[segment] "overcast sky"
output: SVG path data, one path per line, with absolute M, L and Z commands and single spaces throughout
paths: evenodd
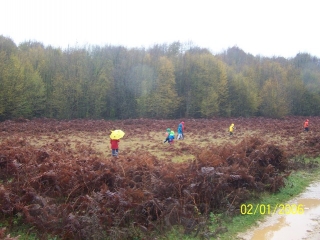
M 128 48 L 135 47 L 143 47 L 147 48 L 156 44 L 171 43 L 178 40 L 182 43 L 191 42 L 196 46 L 208 48 L 214 53 L 219 53 L 233 46 L 237 46 L 248 53 L 270 57 L 274 56 L 293 57 L 298 53 L 305 52 L 320 58 L 319 10 L 320 1 L 316 0 L 188 0 L 0 0 L 1 5 L 0 24 L 0 35 L 11 38 L 17 45 L 24 41 L 32 40 L 40 42 L 46 46 L 50 45 L 63 48 L 76 46 L 81 47 L 86 44 L 91 45 L 121 45 Z

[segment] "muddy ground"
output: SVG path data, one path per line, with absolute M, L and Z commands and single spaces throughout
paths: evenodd
M 277 213 L 269 216 L 247 231 L 238 235 L 238 239 L 247 240 L 276 240 L 280 239 L 301 240 L 303 239 L 308 240 L 319 240 L 320 238 L 320 181 L 318 181 L 313 183 L 301 194 L 288 202 L 292 207 L 302 204 L 304 210 L 302 214 L 291 214 L 293 213 L 292 209 L 287 211 L 287 214 L 283 214 L 278 211 Z

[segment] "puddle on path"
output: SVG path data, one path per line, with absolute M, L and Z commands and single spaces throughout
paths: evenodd
M 262 229 L 256 230 L 251 239 L 254 240 L 260 240 L 283 239 L 302 239 L 308 235 L 308 231 L 313 231 L 313 225 L 319 224 L 315 221 L 316 217 L 320 215 L 320 199 L 299 199 L 296 204 L 303 204 L 304 210 L 304 214 L 287 215 L 283 215 L 279 218 L 277 222 L 270 226 L 268 226 Z
M 240 235 L 242 239 L 259 240 L 275 240 L 282 239 L 293 240 L 310 239 L 310 234 L 320 234 L 319 226 L 320 222 L 320 183 L 316 183 L 307 188 L 305 192 L 289 202 L 287 203 L 289 204 L 297 206 L 302 203 L 304 211 L 303 214 L 287 214 L 280 215 L 279 212 L 268 218 L 260 226 L 250 230 L 245 233 Z

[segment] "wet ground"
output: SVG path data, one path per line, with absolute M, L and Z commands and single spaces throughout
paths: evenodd
M 310 185 L 305 192 L 288 202 L 287 209 L 279 209 L 276 213 L 266 218 L 263 222 L 258 222 L 259 226 L 251 228 L 246 232 L 238 235 L 238 239 L 249 240 L 276 240 L 280 239 L 293 240 L 320 240 L 320 182 L 317 182 Z M 300 208 L 293 209 L 300 206 Z

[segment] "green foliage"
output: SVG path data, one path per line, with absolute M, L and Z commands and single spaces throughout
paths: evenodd
M 218 97 L 219 111 L 219 115 L 222 116 L 230 116 L 230 110 L 229 95 L 229 89 L 227 75 L 225 67 L 223 63 L 221 62 L 219 62 L 217 67 L 218 69 L 218 78 L 217 89 Z
M 239 116 L 255 116 L 260 115 L 279 118 L 289 115 L 320 115 L 320 76 L 319 59 L 306 53 L 299 53 L 294 59 L 254 57 L 235 46 L 220 54 L 214 56 L 209 50 L 178 42 L 170 44 L 156 45 L 149 49 L 129 49 L 119 46 L 90 46 L 86 48 L 71 48 L 64 50 L 48 47 L 38 42 L 24 42 L 17 47 L 11 39 L 0 35 L 0 119 L 43 117 L 66 119 L 81 118 L 129 118 L 148 117 L 157 118 Z
M 28 61 L 21 62 L 17 56 L 11 55 L 8 59 L 3 52 L 0 52 L 0 87 L 0 118 L 15 118 L 24 117 L 26 118 L 34 116 L 40 116 L 44 107 L 43 105 L 44 95 L 44 87 L 40 77 Z
M 230 89 L 231 115 L 234 116 L 246 116 L 244 117 L 254 116 L 258 110 L 260 103 L 259 92 L 256 84 L 252 76 L 248 76 L 246 77 L 241 75 L 237 75 L 233 77 L 233 78 L 230 84 Z
M 147 111 L 151 117 L 162 118 L 167 118 L 173 115 L 178 106 L 180 101 L 176 92 L 175 87 L 174 69 L 172 64 L 168 58 L 164 57 L 159 58 L 158 75 L 156 81 L 156 86 L 155 88 L 148 97 L 148 102 Z
M 17 47 L 13 41 L 12 40 L 12 39 L 5 37 L 1 35 L 0 36 L 0 52 L 4 52 L 6 56 L 9 56 L 13 54 L 17 51 Z
M 273 117 L 280 118 L 285 116 L 288 112 L 287 107 L 287 103 L 285 98 L 282 94 L 281 87 L 279 87 L 278 82 L 274 80 L 270 79 L 265 82 L 261 92 L 262 103 L 260 107 L 260 110 L 263 115 L 269 117 Z
M 288 84 L 287 71 L 279 63 L 267 61 L 264 65 L 264 72 L 263 76 L 265 80 L 260 93 L 261 99 L 260 111 L 263 116 L 281 118 L 285 116 L 289 113 L 288 88 L 287 89 Z
M 208 96 L 202 100 L 201 104 L 200 109 L 202 116 L 206 117 L 207 118 L 212 117 L 216 115 L 219 109 L 218 97 L 219 97 L 218 95 L 212 87 L 210 88 L 211 87 L 207 88 L 205 94 L 203 95 Z
M 184 63 L 181 68 L 182 76 L 182 81 L 178 84 L 184 85 L 184 94 L 182 91 L 182 102 L 185 106 L 186 112 L 186 116 L 201 117 L 210 117 L 218 115 L 219 109 L 219 96 L 223 96 L 225 92 L 220 82 L 219 73 L 219 61 L 212 55 L 207 53 L 201 54 L 188 52 L 190 53 L 186 53 L 184 60 L 183 58 Z

